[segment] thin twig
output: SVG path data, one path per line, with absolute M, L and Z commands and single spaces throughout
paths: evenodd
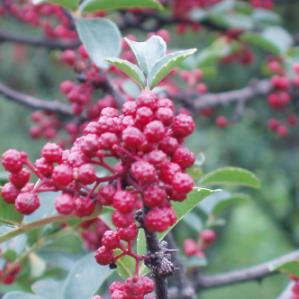
M 43 38 L 38 37 L 24 36 L 14 34 L 10 32 L 0 31 L 0 43 L 4 43 L 4 42 L 21 44 L 30 46 L 43 48 L 50 49 L 54 50 L 55 49 L 61 50 L 74 49 L 79 47 L 80 43 L 79 41 L 72 41 L 68 42 Z
M 70 106 L 66 104 L 64 104 L 58 101 L 48 101 L 37 98 L 27 94 L 21 93 L 1 83 L 0 84 L 0 94 L 1 94 L 5 97 L 15 102 L 34 110 L 43 110 L 57 113 L 63 115 L 69 116 L 73 116 L 73 113 Z
M 196 283 L 196 289 L 206 289 L 220 287 L 227 285 L 229 285 L 256 280 L 258 281 L 268 276 L 273 275 L 279 273 L 275 268 L 275 264 L 277 267 L 278 265 L 293 261 L 299 261 L 299 250 L 290 253 L 259 265 L 247 268 L 226 273 L 209 276 L 200 276 Z
M 195 299 L 197 298 L 195 292 L 195 291 L 187 275 L 185 267 L 182 262 L 179 255 L 179 251 L 173 251 L 172 254 L 172 258 L 174 265 L 176 269 L 175 270 L 174 275 L 177 281 L 177 285 L 179 298 L 184 299 Z M 170 233 L 166 236 L 166 240 L 169 246 L 169 248 L 173 249 L 177 249 L 177 246 L 172 234 Z

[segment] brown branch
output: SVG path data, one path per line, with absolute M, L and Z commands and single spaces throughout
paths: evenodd
M 1 94 L 8 99 L 34 110 L 43 110 L 52 112 L 67 116 L 73 116 L 73 114 L 70 106 L 62 103 L 58 101 L 48 101 L 44 100 L 28 95 L 19 92 L 14 90 L 7 86 L 1 83 L 0 84 L 0 94 Z
M 278 270 L 271 269 L 271 267 L 280 265 L 288 262 L 295 261 L 299 260 L 299 250 L 290 253 L 259 265 L 243 269 L 221 274 L 210 276 L 200 276 L 196 284 L 196 289 L 206 289 L 219 287 L 245 282 L 256 280 L 258 281 L 266 277 L 279 273 Z
M 182 262 L 180 258 L 178 249 L 175 241 L 172 234 L 170 233 L 166 236 L 166 240 L 170 248 L 175 250 L 172 253 L 172 258 L 175 268 L 175 270 L 174 275 L 177 281 L 177 290 L 179 298 L 184 299 L 195 299 L 197 298 L 195 292 L 195 291 L 187 275 L 185 267 Z
M 36 47 L 45 48 L 54 50 L 55 49 L 63 50 L 70 49 L 74 49 L 79 47 L 80 43 L 79 41 L 69 42 L 48 39 L 44 38 L 36 37 L 24 36 L 13 34 L 9 32 L 0 31 L 0 43 L 4 43 L 5 42 L 10 43 L 14 43 Z
M 210 107 L 225 105 L 232 103 L 241 101 L 245 101 L 251 98 L 253 98 L 259 95 L 263 95 L 267 94 L 271 91 L 272 87 L 270 80 L 255 80 L 249 85 L 239 89 L 235 90 L 218 93 L 208 93 L 204 95 L 200 96 L 194 95 L 186 95 L 182 94 L 177 96 L 175 99 L 184 103 L 188 106 L 193 108 L 194 110 L 198 110 Z
M 231 285 L 253 281 L 260 281 L 269 276 L 275 275 L 279 273 L 279 270 L 274 269 L 282 264 L 290 262 L 299 260 L 299 250 L 297 250 L 280 257 L 279 257 L 267 262 L 254 266 L 234 271 L 221 274 L 213 275 L 209 276 L 200 274 L 194 282 L 195 291 L 199 291 Z M 172 299 L 181 299 L 177 287 L 169 288 L 169 297 Z

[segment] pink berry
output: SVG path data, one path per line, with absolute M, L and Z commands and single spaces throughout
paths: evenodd
M 17 197 L 15 201 L 15 206 L 16 210 L 22 214 L 27 215 L 31 214 L 32 213 L 38 209 L 40 205 L 39 199 L 36 193 L 28 192 L 24 192 L 26 193 L 20 193 Z

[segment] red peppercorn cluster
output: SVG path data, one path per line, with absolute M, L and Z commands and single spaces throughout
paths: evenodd
M 251 5 L 255 8 L 261 8 L 265 9 L 272 10 L 274 6 L 273 0 L 250 0 Z
M 299 299 L 299 278 L 295 275 L 289 275 L 289 278 L 293 283 L 291 290 L 291 297 L 289 298 L 294 299 Z
M 52 38 L 68 40 L 77 40 L 77 34 L 73 27 L 70 19 L 65 12 L 60 6 L 51 4 L 45 4 L 35 5 L 30 1 L 19 0 L 15 1 L 7 0 L 3 0 L 4 3 L 1 7 L 4 14 L 8 14 L 25 23 L 30 24 L 35 27 L 43 28 L 44 35 L 48 38 Z
M 192 239 L 185 239 L 183 249 L 186 256 L 197 256 L 201 257 L 205 256 L 204 251 L 212 245 L 216 239 L 216 234 L 214 230 L 208 229 L 204 229 L 199 235 L 199 241 L 197 242 Z
M 81 223 L 81 236 L 84 242 L 85 247 L 90 250 L 93 251 L 100 247 L 102 244 L 102 239 L 105 232 L 109 229 L 105 222 L 103 221 L 99 218 L 95 218 L 95 219 L 88 220 Z
M 111 299 L 143 299 L 146 295 L 151 293 L 154 289 L 154 283 L 150 278 L 146 277 L 140 277 L 134 276 L 136 277 L 128 278 L 126 281 L 122 282 L 116 281 L 111 284 L 109 288 L 109 294 Z M 152 297 L 146 297 L 149 299 L 155 299 L 155 297 L 150 296 Z
M 2 267 L 2 269 L 0 269 L 0 283 L 8 285 L 14 283 L 17 278 L 17 275 L 20 273 L 21 269 L 21 265 L 17 262 L 15 262 L 7 261 L 4 255 L 4 260 L 5 260 L 4 264 L 0 267 Z M 0 249 L 0 253 L 1 257 L 3 255 L 1 250 Z
M 288 135 L 290 127 L 296 127 L 298 123 L 298 119 L 296 115 L 289 111 L 288 109 L 292 100 L 291 99 L 290 90 L 299 88 L 299 68 L 295 65 L 293 66 L 294 78 L 290 79 L 288 75 L 285 71 L 281 60 L 271 58 L 268 63 L 268 67 L 273 75 L 271 81 L 273 88 L 267 99 L 270 107 L 278 113 L 280 113 L 281 116 L 277 117 L 271 117 L 268 121 L 268 128 L 272 131 L 276 133 L 280 137 L 285 137 Z M 282 115 L 284 119 L 281 119 Z
M 65 215 L 88 216 L 92 214 L 96 206 L 109 206 L 113 208 L 112 221 L 117 230 L 109 230 L 97 221 L 83 224 L 83 226 L 95 225 L 95 230 L 98 240 L 94 240 L 96 234 L 82 233 L 90 248 L 99 245 L 95 257 L 99 264 L 113 266 L 124 254 L 136 259 L 136 274 L 139 262 L 143 259 L 134 252 L 133 246 L 138 234 L 138 228 L 135 222 L 135 212 L 140 209 L 145 209 L 144 226 L 150 232 L 163 232 L 176 222 L 176 215 L 171 206 L 171 201 L 183 201 L 193 187 L 193 179 L 185 172 L 186 168 L 191 167 L 195 161 L 195 155 L 183 145 L 184 139 L 194 131 L 195 124 L 191 116 L 184 114 L 176 114 L 172 101 L 166 98 L 158 98 L 154 92 L 143 91 L 136 101 L 127 101 L 122 108 L 122 113 L 111 107 L 103 108 L 98 119 L 87 124 L 83 131 L 83 136 L 76 139 L 70 149 L 64 151 L 58 144 L 48 143 L 41 149 L 41 157 L 32 164 L 25 153 L 14 150 L 8 150 L 2 156 L 2 163 L 5 169 L 10 172 L 9 182 L 2 187 L 2 197 L 7 203 L 14 204 L 17 211 L 23 214 L 32 214 L 40 206 L 39 193 L 50 191 L 62 191 L 55 199 L 55 206 L 58 213 Z M 39 179 L 35 184 L 29 181 L 33 172 Z M 130 284 L 138 286 L 139 282 L 130 281 Z M 108 164 L 107 158 L 116 162 Z M 107 172 L 99 176 L 99 170 Z

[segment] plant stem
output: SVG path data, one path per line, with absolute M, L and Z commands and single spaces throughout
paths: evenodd
M 32 230 L 32 229 L 41 227 L 50 224 L 57 222 L 65 222 L 72 219 L 78 219 L 78 218 L 74 216 L 70 216 L 59 215 L 46 218 L 33 222 L 26 224 L 22 224 L 20 225 L 16 228 L 0 236 L 0 243 L 2 243 L 15 237 L 19 235 L 27 232 Z M 97 214 L 92 214 L 91 216 L 80 218 L 83 221 L 97 217 Z
M 156 295 L 156 299 L 168 299 L 168 293 L 167 282 L 166 277 L 164 277 L 160 275 L 156 271 L 152 269 L 152 273 L 154 277 Z M 155 254 L 162 251 L 157 235 L 155 233 L 151 233 L 144 229 L 146 238 L 147 249 L 150 253 Z

